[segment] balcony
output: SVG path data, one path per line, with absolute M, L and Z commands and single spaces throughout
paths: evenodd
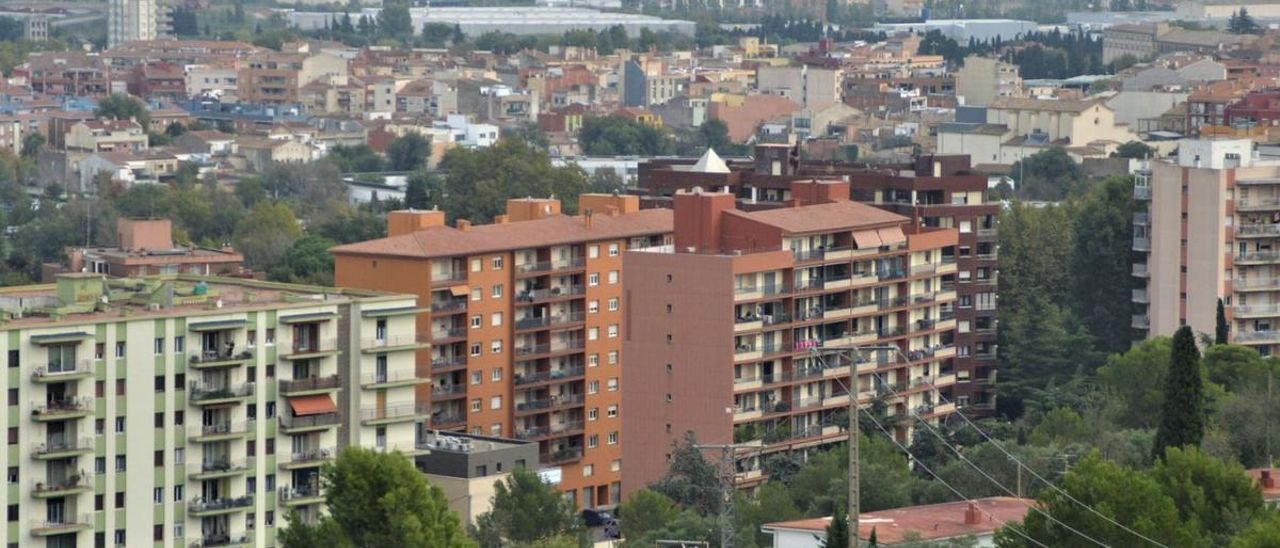
M 975 232 L 979 241 L 994 241 L 998 239 L 998 228 L 978 228 Z
M 45 362 L 33 366 L 31 380 L 35 383 L 51 383 L 62 382 L 87 378 L 93 375 L 93 360 L 83 359 L 73 363 L 63 362 Z
M 431 364 L 432 370 L 446 370 L 465 367 L 467 363 L 467 359 L 465 355 L 457 355 L 453 356 L 441 356 L 433 357 Z
M 430 382 L 431 378 L 419 377 L 414 369 L 407 369 L 393 372 L 377 372 L 364 375 L 361 380 L 361 386 L 365 389 L 372 389 L 393 388 L 409 386 Z
M 1280 184 L 1280 178 L 1264 177 L 1260 177 L 1256 178 L 1241 178 L 1236 181 L 1237 185 L 1275 185 Z
M 379 338 L 368 339 L 363 341 L 362 352 L 367 353 L 377 353 L 399 351 L 415 350 L 428 347 L 432 338 L 431 334 L 424 332 L 416 332 L 386 336 Z
M 585 259 L 581 257 L 577 257 L 564 260 L 527 263 L 517 265 L 516 270 L 517 274 L 522 276 L 533 275 L 539 275 L 556 271 L 571 270 L 581 269 L 585 267 Z
M 209 424 L 200 426 L 199 434 L 189 436 L 189 441 L 199 443 L 208 443 L 246 437 L 248 433 L 248 425 L 244 422 L 236 422 L 226 421 L 221 423 Z
M 85 396 L 71 397 L 58 400 L 51 400 L 43 404 L 33 403 L 32 408 L 32 419 L 41 422 L 75 419 L 86 417 L 94 413 L 94 398 Z
M 820 261 L 825 259 L 826 249 L 820 248 L 819 249 L 801 250 L 793 250 L 794 262 L 801 262 Z
M 1280 278 L 1265 277 L 1261 278 L 1235 278 L 1232 283 L 1232 288 L 1236 291 L 1271 291 L 1280 290 Z
M 1132 266 L 1132 276 L 1140 278 L 1149 278 L 1149 272 L 1147 263 L 1134 263 Z
M 570 395 L 558 396 L 546 399 L 530 400 L 516 404 L 516 414 L 529 414 L 545 412 L 556 409 L 581 406 L 584 403 L 585 399 L 583 394 L 568 394 Z
M 94 488 L 92 476 L 82 476 L 78 474 L 72 474 L 66 477 L 54 480 L 37 481 L 32 491 L 32 496 L 39 499 L 72 495 L 91 492 Z
M 295 341 L 293 345 L 287 349 L 287 352 L 281 353 L 278 358 L 285 360 L 298 360 L 319 358 L 338 354 L 336 338 L 327 338 L 318 340 Z
M 317 484 L 305 484 L 298 486 L 291 487 L 285 486 L 279 488 L 277 494 L 278 500 L 282 501 L 285 506 L 289 507 L 320 503 L 324 501 L 324 494 Z
M 255 391 L 255 383 L 244 383 L 238 386 L 231 387 L 227 386 L 217 386 L 194 381 L 189 382 L 188 397 L 189 402 L 195 405 L 211 405 L 240 402 L 252 396 Z
M 1147 252 L 1151 251 L 1151 242 L 1149 238 L 1135 236 L 1133 239 L 1132 248 L 1133 251 L 1142 252 Z
M 466 280 L 466 270 L 458 269 L 460 270 L 451 270 L 436 272 L 432 272 L 431 281 L 433 285 L 456 284 Z
M 250 495 L 239 497 L 232 497 L 217 499 L 207 499 L 200 497 L 191 500 L 188 505 L 188 510 L 191 516 L 200 517 L 227 514 L 244 510 L 254 505 L 254 497 Z
M 1239 238 L 1270 238 L 1280 236 L 1280 224 L 1256 224 L 1252 225 L 1244 225 L 1236 227 L 1236 236 Z
M 516 374 L 514 381 L 515 386 L 519 386 L 551 382 L 561 382 L 565 381 L 576 380 L 584 375 L 585 369 L 580 366 L 546 371 L 541 371 L 525 374 Z
M 1133 189 L 1133 195 L 1135 199 L 1142 200 L 1151 200 L 1151 187 L 1147 186 L 1135 186 Z
M 543 466 L 555 465 L 579 461 L 583 455 L 583 450 L 579 448 L 565 449 L 553 452 L 540 454 L 539 461 Z
M 254 352 L 251 350 L 243 350 L 239 352 L 232 352 L 207 350 L 197 354 L 193 354 L 189 357 L 188 366 L 198 369 L 237 366 L 242 365 L 246 362 L 254 359 Z
M 1131 301 L 1134 303 L 1143 304 L 1147 304 L 1151 301 L 1149 301 L 1148 293 L 1146 289 L 1131 289 Z
M 543 289 L 537 289 L 521 291 L 517 293 L 515 300 L 517 304 L 531 304 L 554 301 L 558 299 L 578 297 L 585 294 L 585 286 L 581 285 L 565 285 Z
M 763 355 L 763 352 L 761 348 L 755 344 L 741 344 L 736 347 L 734 357 L 735 361 L 744 361 L 760 359 Z
M 1236 200 L 1235 209 L 1238 212 L 1251 212 L 1280 210 L 1280 198 L 1252 198 L 1245 200 Z
M 447 299 L 449 300 L 435 301 L 431 303 L 431 311 L 433 315 L 444 315 L 465 312 L 467 304 L 466 299 Z
M 190 545 L 190 548 L 227 548 L 253 545 L 254 541 L 252 537 L 244 535 L 238 535 L 234 536 L 227 534 L 210 534 L 201 537 Z
M 1245 331 L 1234 334 L 1234 342 L 1241 344 L 1271 344 L 1280 343 L 1280 331 Z
M 198 467 L 194 467 L 189 474 L 191 479 L 199 481 L 238 476 L 247 473 L 254 465 L 254 459 L 234 460 L 227 458 L 203 460 Z
M 1150 226 L 1150 214 L 1146 212 L 1138 212 L 1133 214 L 1133 224 L 1136 226 Z
M 550 316 L 532 316 L 519 319 L 515 325 L 515 330 L 535 330 L 551 328 L 583 322 L 586 316 L 581 312 L 568 313 Z
M 429 421 L 429 427 L 439 429 L 446 429 L 462 427 L 466 427 L 466 419 L 465 415 L 459 414 L 447 414 L 441 413 L 432 416 Z
M 463 396 L 466 392 L 466 387 L 462 384 L 451 384 L 447 385 L 433 386 L 431 392 L 433 399 L 447 399 L 454 396 Z
M 281 394 L 287 396 L 296 396 L 308 394 L 321 393 L 333 391 L 340 388 L 340 384 L 339 375 L 335 375 L 308 377 L 288 380 L 284 379 L 278 380 L 278 386 Z
M 85 531 L 91 529 L 94 523 L 92 514 L 85 513 L 73 516 L 67 516 L 57 520 L 34 520 L 29 523 L 29 528 L 33 536 L 42 537 Z
M 408 403 L 392 404 L 381 407 L 365 408 L 361 409 L 361 421 L 364 425 L 369 426 L 405 422 L 411 422 L 431 414 L 428 406 L 410 402 Z
M 763 327 L 763 321 L 760 316 L 752 315 L 750 316 L 743 316 L 735 318 L 734 331 L 736 333 L 759 330 Z
M 333 459 L 337 453 L 335 449 L 331 448 L 322 448 L 305 451 L 292 453 L 290 459 L 279 464 L 280 467 L 287 470 L 318 466 Z
M 1144 314 L 1145 315 L 1133 315 L 1131 319 L 1131 327 L 1135 329 L 1150 329 L 1150 321 L 1148 316 Z
M 299 416 L 288 414 L 279 415 L 279 424 L 282 431 L 287 434 L 294 434 L 312 431 L 329 429 L 338 425 L 341 419 L 339 414 L 333 412 Z
M 453 327 L 455 328 L 437 329 L 433 329 L 430 333 L 430 341 L 432 344 L 439 345 L 466 340 L 466 329 L 463 327 Z
M 32 445 L 32 458 L 38 460 L 52 460 L 93 453 L 95 444 L 94 438 L 87 437 L 67 439 L 53 439 Z
M 518 429 L 515 436 L 517 439 L 532 440 L 551 438 L 580 434 L 583 429 L 583 421 L 572 421 L 548 427 L 538 427 L 523 429 Z
M 1237 254 L 1234 262 L 1239 265 L 1252 264 L 1267 264 L 1280 262 L 1280 252 L 1274 251 L 1265 251 L 1261 252 L 1243 253 Z

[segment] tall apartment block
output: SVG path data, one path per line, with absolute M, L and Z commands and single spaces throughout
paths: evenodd
M 143 40 L 155 40 L 158 36 L 158 31 L 161 21 L 161 9 L 158 0 L 109 0 L 108 11 L 108 47 L 114 47 L 125 42 Z
M 0 453 L 0 466 L 6 467 L 9 489 L 0 492 L 8 512 L 8 543 L 24 546 L 271 546 L 290 509 L 309 519 L 321 513 L 324 499 L 317 480 L 320 466 L 349 444 L 413 454 L 426 447 L 414 401 L 415 297 L 217 278 L 167 277 L 108 279 L 99 274 L 63 274 L 53 284 L 0 289 L 0 340 L 10 372 L 0 380 L 8 394 L 8 451 Z
M 1280 344 L 1280 161 L 1261 159 L 1254 153 L 1252 140 L 1187 140 L 1180 143 L 1176 160 L 1151 161 L 1149 172 L 1141 173 L 1135 183 L 1135 198 L 1149 202 L 1149 209 L 1135 214 L 1134 250 L 1145 254 L 1145 261 L 1134 264 L 1133 275 L 1146 280 L 1146 288 L 1133 290 L 1133 300 L 1147 310 L 1133 317 L 1133 328 L 1148 336 L 1170 335 L 1184 324 L 1201 333 L 1215 332 L 1217 300 L 1222 298 L 1231 327 L 1230 342 L 1251 346 L 1264 355 L 1273 355 Z
M 419 388 L 418 402 L 431 405 L 431 428 L 537 441 L 541 473 L 582 508 L 618 504 L 622 468 L 620 390 L 622 363 L 622 256 L 627 250 L 666 244 L 673 224 L 670 210 L 640 210 L 636 196 L 586 195 L 579 197 L 580 216 L 562 215 L 557 199 L 512 199 L 494 224 L 474 226 L 464 219 L 446 227 L 443 211 L 403 211 L 390 214 L 388 238 L 335 247 L 337 284 L 416 294 L 424 309 L 417 319 L 433 347 L 418 354 L 417 373 L 432 382 Z
M 766 480 L 760 465 L 773 452 L 805 450 L 844 440 L 850 387 L 864 404 L 883 397 L 891 414 L 940 418 L 954 413 L 956 266 L 957 231 L 953 229 L 916 227 L 905 217 L 850 200 L 848 182 L 795 183 L 791 191 L 801 205 L 749 212 L 736 209 L 734 194 L 683 190 L 675 195 L 673 245 L 633 250 L 625 256 L 624 409 L 628 415 L 622 430 L 629 451 L 622 484 L 629 493 L 663 476 L 672 446 L 691 430 L 703 444 L 739 444 L 738 481 L 745 487 Z M 905 440 L 911 420 L 905 420 L 896 435 Z M 871 349 L 895 346 L 901 353 Z M 851 367 L 857 367 L 856 382 L 851 383 Z M 855 365 L 847 358 L 861 354 Z

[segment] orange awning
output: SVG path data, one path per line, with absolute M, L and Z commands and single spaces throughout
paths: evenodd
M 455 297 L 463 297 L 469 295 L 469 290 L 468 286 L 464 285 L 459 285 L 450 287 L 451 294 Z
M 331 396 L 327 394 L 317 394 L 290 398 L 289 402 L 295 416 L 302 416 L 313 415 L 336 412 L 337 408 Z
M 881 243 L 881 239 L 877 231 L 871 230 L 867 231 L 854 232 L 853 235 L 854 240 L 858 249 L 872 249 L 880 247 Z
M 894 227 L 878 229 L 878 233 L 883 245 L 892 245 L 904 242 L 906 238 L 901 228 L 895 225 Z

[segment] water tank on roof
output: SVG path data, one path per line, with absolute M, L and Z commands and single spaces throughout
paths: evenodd
M 200 281 L 195 284 L 194 289 L 194 295 L 198 296 L 202 296 L 207 295 L 208 291 L 208 287 L 207 283 L 203 281 Z

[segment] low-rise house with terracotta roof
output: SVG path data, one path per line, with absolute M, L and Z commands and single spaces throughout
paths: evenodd
M 130 120 L 120 120 L 102 119 L 80 121 L 71 125 L 64 136 L 65 150 L 73 151 L 102 152 L 144 150 L 148 148 L 148 133 L 138 122 Z
M 900 508 L 863 513 L 859 517 L 859 538 L 868 542 L 874 531 L 878 546 L 939 542 L 953 540 L 973 539 L 975 547 L 993 547 L 995 534 L 1006 523 L 1020 523 L 1035 502 L 1035 500 L 1010 497 L 991 497 L 980 499 Z M 764 524 L 760 530 L 773 536 L 772 548 L 823 548 L 826 540 L 826 529 L 833 518 L 826 517 Z
M 238 136 L 235 141 L 235 149 L 238 157 L 243 160 L 237 164 L 238 168 L 255 172 L 262 172 L 275 163 L 293 164 L 307 163 L 315 158 L 311 147 L 298 141 L 286 139 L 275 139 L 252 136 Z
M 127 88 L 129 93 L 145 99 L 161 99 L 178 100 L 187 98 L 186 77 L 182 67 L 168 63 L 161 62 L 136 64 L 128 73 Z
M 79 192 L 96 192 L 98 182 L 108 182 L 127 187 L 137 184 L 155 184 L 171 180 L 177 172 L 179 164 L 177 157 L 169 153 L 156 150 L 128 151 L 99 152 L 88 155 L 79 161 Z
M 973 109 L 969 111 L 980 120 L 958 115 L 959 122 L 942 124 L 937 127 L 937 150 L 940 155 L 968 154 L 974 163 L 1010 164 L 1052 147 L 1063 147 L 1076 158 L 1103 157 L 1124 143 L 1142 139 L 1129 125 L 1116 122 L 1116 114 L 1103 100 L 1050 100 L 1023 98 L 996 98 L 986 109 Z

